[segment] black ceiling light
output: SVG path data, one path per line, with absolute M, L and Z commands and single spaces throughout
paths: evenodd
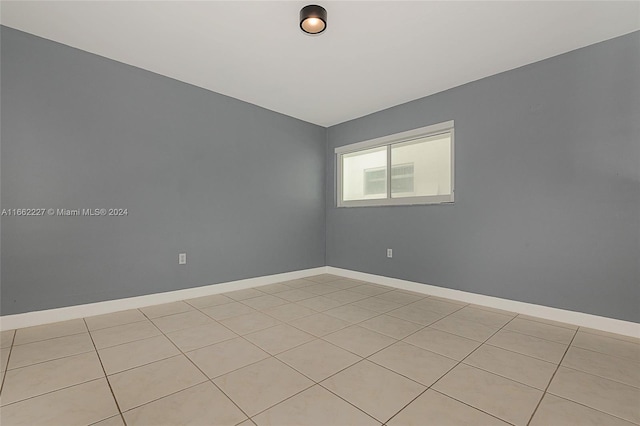
M 317 34 L 322 33 L 326 29 L 327 23 L 327 11 L 323 7 L 316 5 L 308 5 L 300 10 L 300 27 L 305 33 L 312 34 Z

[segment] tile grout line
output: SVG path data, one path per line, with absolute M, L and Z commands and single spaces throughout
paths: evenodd
M 565 350 L 563 355 L 559 361 L 557 366 L 548 383 L 543 392 L 543 394 L 527 422 L 527 426 L 530 424 L 547 392 L 556 374 L 560 367 L 576 336 L 577 336 L 578 330 L 575 330 L 572 338 Z
M 471 352 L 460 361 L 450 358 L 427 349 L 421 348 L 415 345 L 412 345 L 420 349 L 427 350 L 427 351 L 444 357 L 452 360 L 457 362 L 444 373 L 435 381 L 430 385 L 422 392 L 407 404 L 404 406 L 386 421 L 385 424 L 390 421 L 406 408 L 414 401 L 425 393 L 430 389 L 439 392 L 432 388 L 436 383 L 448 374 L 455 368 L 459 365 L 469 356 L 478 349 L 489 339 L 498 332 L 511 321 L 514 317 L 497 330 L 483 342 Z M 415 334 L 429 327 L 433 324 L 446 318 L 452 315 L 470 305 L 471 304 L 466 304 L 460 308 L 441 318 L 437 320 L 417 331 L 405 337 L 402 341 L 414 334 Z M 484 411 L 456 399 L 448 395 L 444 395 L 466 405 L 483 412 L 495 418 L 499 418 L 489 413 L 484 412 Z M 458 337 L 462 337 L 464 336 L 459 336 L 452 333 L 444 332 Z M 407 344 L 411 344 L 410 342 L 404 342 Z M 441 331 L 441 330 L 434 329 L 434 330 Z M 467 340 L 473 340 L 472 338 Z
M 0 385 L 0 395 L 1 395 L 4 388 L 4 386 L 6 379 L 7 372 L 9 371 L 9 364 L 13 350 L 14 343 L 17 332 L 15 329 L 12 337 L 11 344 L 9 347 L 9 354 L 7 358 L 7 362 L 5 368 L 5 369 L 2 373 L 2 381 Z
M 328 343 L 338 347 L 351 353 L 362 358 L 362 359 L 357 362 L 346 367 L 336 372 L 325 378 L 320 382 L 316 383 L 325 389 L 356 408 L 366 414 L 378 421 L 378 419 L 356 406 L 346 399 L 327 388 L 323 385 L 321 383 L 355 365 L 365 360 L 370 362 L 395 374 L 397 374 L 413 382 L 426 387 L 426 389 L 418 394 L 418 395 L 401 408 L 401 409 L 385 421 L 381 421 L 382 424 L 385 424 L 398 414 L 398 413 L 406 408 L 410 404 L 427 391 L 430 387 L 423 384 L 403 375 L 384 366 L 378 364 L 373 361 L 369 360 L 369 357 L 373 356 L 378 353 L 399 342 L 401 342 L 408 337 L 423 330 L 428 327 L 432 324 L 451 315 L 467 306 L 468 305 L 463 305 L 458 309 L 454 311 L 435 321 L 428 325 L 418 324 L 422 326 L 421 328 L 406 336 L 402 339 L 398 339 L 388 336 L 396 341 L 370 354 L 366 357 L 363 357 L 360 355 L 350 351 L 349 350 L 336 345 L 331 342 L 324 339 L 325 336 L 319 338 Z M 413 304 L 418 301 L 414 301 L 402 306 L 403 307 Z M 386 313 L 382 313 L 374 318 L 379 317 L 379 316 L 386 315 Z M 405 321 L 414 323 L 412 321 L 404 320 Z M 450 370 L 449 370 L 443 374 L 447 374 Z M 427 351 L 433 353 L 435 352 L 429 351 Z M 365 320 L 359 323 L 366 321 Z M 380 333 L 378 334 L 385 335 Z M 443 355 L 437 354 L 441 356 Z
M 445 373 L 427 388 L 421 395 L 430 389 L 438 392 L 438 391 L 432 387 L 437 384 L 440 380 L 461 364 L 466 359 L 470 356 L 486 343 L 492 337 L 500 331 L 518 316 L 514 316 L 514 317 L 502 326 L 481 343 L 473 350 L 459 361 L 453 366 Z M 483 410 L 477 407 L 472 406 L 449 395 L 443 394 L 441 391 L 440 393 L 459 402 L 471 407 L 486 414 L 505 422 L 511 423 Z M 401 410 L 399 411 L 390 418 L 387 422 L 397 415 L 406 408 L 406 406 Z M 459 311 L 460 309 L 451 314 Z M 457 337 L 463 337 L 462 335 Z M 463 306 L 461 309 L 465 307 Z
M 100 355 L 93 339 L 93 337 L 89 331 L 88 326 L 85 319 L 83 318 L 84 323 L 90 338 L 99 361 L 106 381 L 109 387 L 112 396 L 124 425 L 127 426 L 126 420 L 125 420 L 121 409 L 112 387 L 101 359 Z M 106 419 L 101 419 L 104 420 Z
M 562 365 L 563 368 L 579 372 L 583 374 L 595 377 L 620 384 L 626 386 L 637 389 L 640 393 L 640 386 L 638 386 L 623 382 L 619 381 L 619 380 L 597 374 L 579 369 L 579 368 L 567 366 L 568 365 Z M 578 401 L 573 401 L 576 402 Z
M 148 320 L 161 332 L 163 336 L 172 343 L 180 353 L 183 356 L 199 371 L 202 373 L 206 380 L 191 387 L 179 390 L 168 395 L 165 395 L 152 401 L 140 405 L 140 407 L 185 390 L 203 383 L 209 382 L 214 386 L 239 409 L 241 413 L 249 419 L 251 418 L 232 398 L 211 379 L 188 355 L 184 352 L 150 319 Z M 202 313 L 241 338 L 244 338 L 239 335 L 221 323 L 202 312 L 198 308 L 194 308 L 198 311 Z M 257 347 L 256 345 L 246 339 L 243 340 Z M 261 360 L 256 362 L 256 363 L 268 358 L 268 357 Z M 147 316 L 143 311 L 143 315 Z M 265 351 L 269 356 L 272 356 Z M 226 341 L 232 339 L 227 339 Z M 222 341 L 217 343 L 224 342 Z
M 298 370 L 294 367 L 281 360 L 275 356 L 290 350 L 291 350 L 310 342 L 304 342 L 304 343 L 288 349 L 279 353 L 275 355 L 268 354 L 274 358 L 278 361 L 284 364 L 288 367 L 292 369 L 308 379 L 314 384 L 280 401 L 249 417 L 250 420 L 262 413 L 286 401 L 307 390 L 317 385 L 322 387 L 324 389 L 350 405 L 376 421 L 378 421 L 377 419 L 364 411 L 350 402 L 341 397 L 341 396 L 334 393 L 330 390 L 323 386 L 318 382 Z M 341 348 L 330 342 L 325 341 L 322 337 L 316 336 L 311 333 L 309 333 L 304 330 L 299 329 L 291 324 L 286 322 L 282 321 L 283 324 L 289 325 L 297 329 L 313 336 L 316 340 L 320 340 L 344 350 L 344 348 Z M 355 354 L 357 356 L 361 359 L 355 363 L 348 366 L 322 380 L 323 381 L 332 376 L 364 360 L 364 358 L 359 355 Z M 264 360 L 260 360 L 246 366 L 241 367 L 232 371 L 237 371 L 250 365 L 255 364 Z M 339 331 L 350 326 L 356 324 L 350 324 L 350 325 L 335 331 Z M 350 302 L 340 306 L 345 306 L 350 304 L 354 302 Z M 260 350 L 264 350 L 256 345 L 249 341 L 251 343 L 255 346 L 257 346 Z M 297 304 L 297 302 L 289 301 L 289 303 Z M 220 376 L 223 376 L 232 372 L 228 372 Z M 236 403 L 229 396 L 229 399 Z M 315 313 L 321 313 L 326 311 L 318 312 Z M 315 315 L 316 314 L 311 314 L 308 316 Z M 342 289 L 337 290 L 342 292 Z M 377 316 L 384 315 L 385 314 L 381 314 Z M 290 321 L 296 321 L 294 319 Z M 374 296 L 368 296 L 371 297 L 376 297 Z M 276 319 L 280 321 L 277 317 Z M 285 300 L 287 299 L 282 299 Z M 301 299 L 304 300 L 306 299 Z M 360 299 L 363 300 L 365 299 Z M 367 320 L 362 320 L 365 321 Z M 330 334 L 332 333 L 327 333 Z M 242 337 L 244 336 L 239 336 Z M 396 342 L 392 343 L 393 344 Z
M 51 337 L 39 340 L 37 340 L 25 343 L 15 344 L 11 345 L 16 347 L 23 346 L 53 340 L 61 338 L 75 336 L 88 332 L 88 330 L 84 330 L 86 331 L 81 332 L 66 334 L 55 337 Z M 16 335 L 18 333 L 17 332 L 18 328 L 16 331 Z M 51 323 L 54 324 L 56 323 Z M 86 328 L 86 323 L 85 326 Z

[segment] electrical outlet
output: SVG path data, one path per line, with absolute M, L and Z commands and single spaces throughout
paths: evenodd
M 388 250 L 387 248 L 387 258 L 392 258 L 393 256 L 393 250 L 389 248 Z
M 187 263 L 186 254 L 187 253 L 180 253 L 179 256 L 179 264 L 182 265 Z

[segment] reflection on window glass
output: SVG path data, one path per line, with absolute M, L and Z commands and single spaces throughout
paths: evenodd
M 451 169 L 450 134 L 446 133 L 391 145 L 392 178 L 391 193 L 392 198 L 412 196 L 427 196 L 451 194 Z
M 386 198 L 387 188 L 386 166 L 387 164 L 387 147 L 384 146 L 342 155 L 343 191 L 343 200 L 360 200 Z

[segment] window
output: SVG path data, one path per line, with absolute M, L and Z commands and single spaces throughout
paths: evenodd
M 339 207 L 386 205 L 427 204 L 453 202 L 454 196 L 453 175 L 453 121 L 451 121 L 385 137 L 336 148 L 338 203 Z

